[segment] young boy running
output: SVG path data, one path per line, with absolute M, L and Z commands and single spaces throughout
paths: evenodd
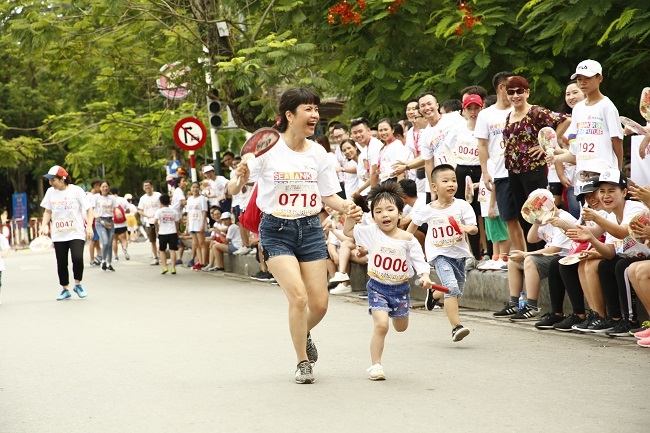
M 347 218 L 344 227 L 344 234 L 349 237 L 353 237 L 358 245 L 368 246 L 368 274 L 370 278 L 367 284 L 369 311 L 373 318 L 374 329 L 370 344 L 372 365 L 368 370 L 370 380 L 382 380 L 386 378 L 381 362 L 385 338 L 388 331 L 390 317 L 394 328 L 398 333 L 407 330 L 410 304 L 409 289 L 409 279 L 413 274 L 412 266 L 419 278 L 423 288 L 428 288 L 431 284 L 429 277 L 430 268 L 424 259 L 422 248 L 416 238 L 411 234 L 399 228 L 399 223 L 404 205 L 402 188 L 395 182 L 387 182 L 374 186 L 370 191 L 368 197 L 371 203 L 371 212 L 376 224 L 363 226 L 355 224 L 354 218 Z
M 178 248 L 178 225 L 181 215 L 173 209 L 169 207 L 171 200 L 168 194 L 161 194 L 160 199 L 161 208 L 156 211 L 154 218 L 154 223 L 158 234 L 159 248 L 159 253 L 160 259 L 163 265 L 162 274 L 168 273 L 166 250 L 169 247 L 171 259 L 171 274 L 176 274 L 176 252 Z
M 428 223 L 428 230 L 425 241 L 425 253 L 430 265 L 434 267 L 442 285 L 448 288 L 449 292 L 444 295 L 444 308 L 452 328 L 452 341 L 460 341 L 470 333 L 469 329 L 463 327 L 460 322 L 458 300 L 462 295 L 466 279 L 465 270 L 465 259 L 472 256 L 465 234 L 476 234 L 478 230 L 476 216 L 471 206 L 465 201 L 454 197 L 458 187 L 454 166 L 443 164 L 435 167 L 432 171 L 431 176 L 432 182 L 431 186 L 432 192 L 437 192 L 437 199 L 429 204 L 420 208 L 412 216 L 412 222 L 408 229 L 412 234 L 421 224 Z

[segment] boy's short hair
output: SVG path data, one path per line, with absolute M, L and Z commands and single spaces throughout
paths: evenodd
M 515 75 L 514 73 L 507 71 L 503 71 L 494 75 L 493 79 L 492 80 L 492 84 L 495 91 L 497 91 L 500 84 L 505 84 L 508 78 Z
M 461 101 L 457 99 L 450 99 L 443 101 L 440 105 L 441 108 L 445 110 L 446 113 L 454 112 L 455 111 L 461 111 L 462 109 L 462 101 Z
M 443 164 L 435 166 L 431 173 L 432 182 L 435 182 L 437 175 L 441 172 L 446 171 L 450 171 L 455 172 L 455 171 L 454 167 L 448 164 Z
M 169 206 L 171 201 L 170 196 L 167 194 L 161 194 L 159 200 L 162 205 Z
M 403 179 L 399 181 L 399 184 L 403 191 L 406 196 L 409 197 L 413 198 L 417 197 L 417 186 L 415 180 L 411 179 Z
M 374 214 L 374 208 L 376 203 L 382 200 L 385 200 L 396 205 L 399 212 L 402 212 L 404 208 L 404 202 L 402 197 L 405 193 L 397 182 L 388 181 L 383 183 L 378 184 L 372 187 L 368 195 L 368 199 L 370 202 L 370 209 Z

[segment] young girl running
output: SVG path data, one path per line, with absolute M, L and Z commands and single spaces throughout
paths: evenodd
M 357 245 L 368 246 L 368 274 L 370 278 L 367 284 L 369 311 L 373 318 L 374 328 L 370 344 L 372 365 L 368 370 L 370 380 L 382 380 L 386 378 L 381 362 L 385 339 L 389 326 L 389 318 L 392 318 L 393 327 L 398 333 L 407 330 L 410 304 L 409 289 L 409 279 L 413 274 L 411 267 L 415 268 L 423 288 L 427 289 L 432 285 L 429 276 L 429 266 L 424 259 L 422 248 L 414 236 L 399 228 L 398 224 L 404 206 L 402 189 L 397 183 L 388 182 L 374 186 L 367 197 L 371 203 L 371 212 L 376 224 L 363 226 L 355 224 L 353 218 L 347 218 L 344 228 L 344 234 L 355 239 Z

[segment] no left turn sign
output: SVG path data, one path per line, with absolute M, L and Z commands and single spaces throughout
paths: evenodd
M 199 119 L 192 117 L 188 117 L 182 119 L 176 123 L 173 134 L 176 144 L 180 147 L 185 150 L 191 151 L 199 149 L 205 144 L 207 135 L 205 126 Z

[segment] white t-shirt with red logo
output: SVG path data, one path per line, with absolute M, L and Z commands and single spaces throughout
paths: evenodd
M 421 142 L 422 140 L 421 153 L 421 157 L 425 160 L 434 159 L 434 165 L 449 164 L 455 167 L 456 163 L 455 157 L 453 151 L 447 144 L 446 138 L 450 131 L 458 125 L 467 122 L 457 111 L 451 113 L 443 114 L 438 122 L 435 126 L 428 126 L 422 131 Z
M 356 245 L 362 245 L 368 249 L 368 276 L 384 284 L 397 285 L 408 281 L 410 277 L 414 275 L 413 267 L 417 275 L 430 272 L 430 267 L 425 261 L 421 246 L 415 237 L 410 240 L 401 240 L 388 237 L 376 224 L 363 226 L 355 225 L 353 233 Z
M 474 137 L 474 132 L 468 128 L 466 123 L 459 123 L 456 127 L 451 129 L 448 134 L 446 140 L 447 147 L 453 150 L 457 164 L 467 166 L 476 166 L 480 165 L 480 161 L 478 153 L 478 139 Z
M 151 222 L 153 223 L 156 219 L 158 223 L 158 235 L 165 235 L 177 233 L 176 222 L 180 220 L 180 214 L 173 209 L 167 206 L 168 207 L 160 207 L 155 213 L 154 217 Z
M 487 164 L 488 173 L 494 179 L 508 178 L 508 172 L 505 167 L 505 160 L 504 155 L 505 145 L 503 141 L 502 133 L 506 123 L 506 118 L 513 109 L 499 110 L 493 105 L 479 112 L 475 128 L 474 135 L 477 139 L 488 139 L 488 148 L 489 158 Z
M 611 139 L 615 137 L 623 139 L 623 131 L 620 121 L 618 110 L 608 97 L 605 97 L 594 105 L 586 106 L 586 100 L 581 101 L 574 107 L 572 112 L 571 123 L 566 133 L 569 136 L 575 133 L 575 139 L 569 148 L 570 152 L 576 156 L 576 171 L 591 171 L 589 163 L 597 159 L 601 159 L 609 163 L 611 168 L 618 168 L 618 160 L 614 152 Z
M 329 159 L 324 149 L 317 143 L 310 141 L 311 147 L 303 152 L 297 152 L 289 148 L 281 137 L 276 145 L 263 155 L 248 162 L 252 180 L 257 180 L 258 184 L 257 206 L 262 212 L 286 219 L 295 219 L 318 214 L 322 207 L 321 196 L 329 196 L 338 193 L 341 189 L 335 172 L 331 168 Z
M 419 226 L 425 223 L 429 224 L 425 239 L 425 251 L 428 262 L 440 255 L 451 258 L 466 258 L 472 255 L 467 242 L 465 234 L 458 234 L 450 222 L 450 216 L 458 223 L 468 225 L 477 225 L 476 216 L 471 206 L 464 200 L 455 198 L 453 203 L 448 207 L 444 209 L 434 209 L 431 204 L 421 207 L 415 212 L 411 212 L 411 218 L 413 223 Z
M 644 244 L 638 242 L 628 234 L 624 239 L 619 239 L 607 233 L 604 244 L 614 244 L 616 254 L 623 257 L 650 257 L 650 248 Z M 641 213 L 648 211 L 648 208 L 642 203 L 626 199 L 622 219 L 619 223 L 614 212 L 607 214 L 607 220 L 619 225 L 628 225 L 633 217 Z
M 198 232 L 206 228 L 206 217 L 203 212 L 208 212 L 208 201 L 205 196 L 200 195 L 198 196 L 189 196 L 186 201 L 187 227 L 188 231 L 193 232 Z
M 67 186 L 64 190 L 59 190 L 52 187 L 48 188 L 40 206 L 52 212 L 50 227 L 50 235 L 53 242 L 63 242 L 73 240 L 86 240 L 85 225 L 85 216 L 88 210 L 92 207 L 89 199 L 85 192 L 79 187 L 71 184 Z

